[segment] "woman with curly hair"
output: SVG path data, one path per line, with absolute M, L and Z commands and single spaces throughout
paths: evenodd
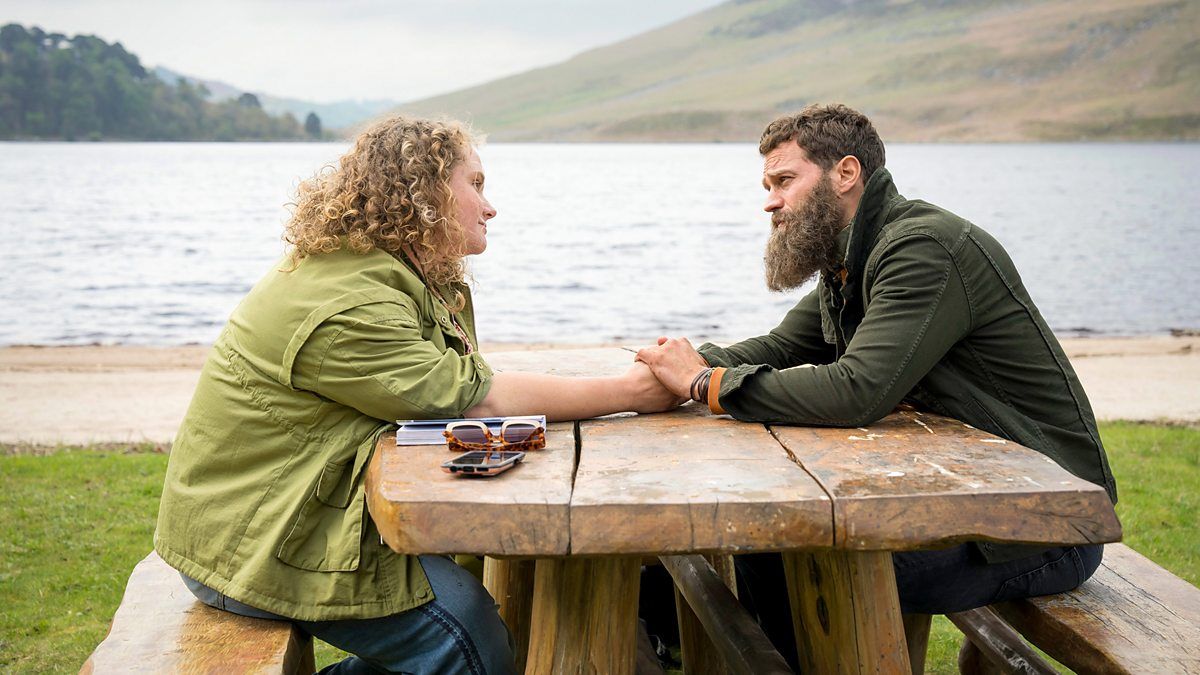
M 513 653 L 493 600 L 474 577 L 445 557 L 399 555 L 383 544 L 365 508 L 364 470 L 379 435 L 396 419 L 545 413 L 552 420 L 579 419 L 620 411 L 655 412 L 677 403 L 640 362 L 619 378 L 566 378 L 526 373 L 493 373 L 478 351 L 470 293 L 464 282 L 464 256 L 485 251 L 487 223 L 497 213 L 483 194 L 484 172 L 469 131 L 457 123 L 394 117 L 364 131 L 338 165 L 301 185 L 286 235 L 291 255 L 262 279 L 235 310 L 210 353 L 170 457 L 155 535 L 155 549 L 204 603 L 241 614 L 294 621 L 307 632 L 354 655 L 326 672 L 511 672 Z

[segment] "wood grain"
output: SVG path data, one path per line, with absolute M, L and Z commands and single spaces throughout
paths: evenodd
M 957 659 L 960 675 L 1011 675 L 1009 673 L 985 657 L 983 653 L 977 645 L 969 639 L 964 637 L 961 644 Z
M 832 542 L 830 501 L 813 479 L 791 462 L 764 427 L 708 415 L 700 406 L 689 405 L 670 413 L 614 419 L 608 418 L 581 423 L 581 456 L 572 497 L 571 544 L 573 553 L 663 554 L 697 552 L 775 550 L 805 546 L 829 546 Z
M 196 599 L 184 584 L 177 571 L 169 566 L 154 552 L 137 564 L 132 573 L 108 634 L 82 667 L 82 673 L 198 673 L 221 672 L 257 673 L 296 673 L 313 670 L 312 641 L 290 623 L 245 617 L 209 607 Z
M 475 478 L 446 474 L 439 465 L 454 455 L 444 446 L 396 446 L 394 434 L 383 435 L 368 466 L 366 490 L 370 514 L 387 543 L 398 552 L 413 554 L 436 553 L 468 553 L 516 556 L 563 555 L 569 552 L 569 510 L 572 474 L 575 462 L 575 443 L 572 423 L 549 424 L 546 449 L 528 452 L 523 464 L 495 477 Z
M 533 619 L 526 673 L 601 673 L 617 675 L 632 675 L 635 663 L 638 595 L 640 583 L 640 558 L 626 557 L 540 559 L 536 564 Z
M 676 581 L 674 589 L 676 612 L 683 666 L 685 673 L 690 673 L 720 675 L 727 672 L 726 662 L 714 642 L 707 633 L 704 625 L 680 589 L 679 582 Z M 732 556 L 721 554 L 711 554 L 702 557 L 736 601 L 737 595 L 736 572 Z
M 1059 544 L 1112 541 L 1120 537 L 1120 525 L 1103 489 L 1074 477 L 1042 455 L 948 419 L 905 411 L 862 430 L 761 426 L 710 415 L 698 405 L 659 415 L 610 417 L 580 422 L 576 440 L 569 425 L 551 426 L 547 451 L 530 455 L 529 465 L 495 478 L 465 484 L 436 468 L 446 456 L 440 448 L 394 448 L 385 437 L 370 465 L 367 476 L 370 511 L 392 548 L 406 553 L 457 552 L 505 556 L 618 555 L 623 557 L 548 558 L 537 561 L 527 672 L 628 672 L 633 669 L 638 556 L 783 550 L 801 653 L 812 672 L 908 672 L 910 667 L 889 552 L 976 539 Z M 494 368 L 577 376 L 613 375 L 628 369 L 633 354 L 619 349 L 502 352 L 487 357 Z M 461 523 L 487 523 L 487 527 L 464 527 Z
M 784 552 L 783 558 L 801 671 L 815 673 L 911 673 L 890 552 L 811 551 L 807 552 Z
M 928 640 L 931 628 L 932 616 L 927 614 L 902 614 L 902 622 L 904 627 L 906 646 L 908 653 L 912 675 L 921 675 L 925 670 L 925 664 L 928 648 Z
M 523 671 L 527 659 L 532 613 L 535 565 L 534 560 L 504 560 L 486 557 L 484 567 L 483 584 L 499 605 L 499 615 L 508 628 L 515 642 L 515 661 L 518 672 Z
M 902 550 L 929 547 L 970 540 L 1065 544 L 1080 544 L 1117 541 L 1122 533 L 1113 508 L 1103 488 L 1073 476 L 1044 455 L 945 417 L 901 410 L 864 429 L 772 426 L 772 431 L 791 454 L 834 497 L 835 547 L 862 550 Z
M 768 673 L 791 673 L 790 669 L 784 659 L 776 650 L 762 629 L 739 602 L 727 583 L 705 557 L 698 555 L 662 556 L 662 563 L 672 576 L 677 590 L 686 601 L 684 605 L 703 628 L 703 641 L 695 636 L 683 641 L 684 672 L 689 673 L 732 673 L 740 675 L 764 675 Z M 681 621 L 681 641 L 684 637 L 685 628 Z M 689 655 L 689 641 L 693 652 Z
M 1057 670 L 1031 647 L 989 607 L 983 607 L 972 610 L 945 615 L 980 652 L 980 657 L 993 664 L 1002 672 L 1029 675 L 1057 675 Z M 969 650 L 960 650 L 960 657 L 967 662 L 978 661 L 978 657 L 969 654 Z M 987 665 L 980 663 L 977 669 L 986 671 Z
M 1072 592 L 991 606 L 1020 633 L 1055 659 L 1079 672 L 1132 673 L 1200 673 L 1200 589 L 1173 575 L 1123 544 L 1105 545 L 1103 562 L 1093 576 Z

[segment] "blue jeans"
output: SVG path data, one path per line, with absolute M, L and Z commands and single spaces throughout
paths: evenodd
M 467 673 L 474 675 L 514 673 L 514 652 L 510 636 L 497 611 L 496 603 L 475 577 L 445 556 L 425 555 L 418 557 L 436 598 L 419 607 L 397 614 L 373 619 L 322 621 L 297 621 L 240 603 L 182 574 L 190 591 L 201 601 L 213 607 L 246 616 L 293 622 L 304 632 L 354 655 L 322 670 L 323 674 L 394 673 Z
M 988 564 L 976 547 L 966 544 L 942 550 L 900 552 L 892 555 L 902 613 L 908 614 L 943 614 L 963 611 L 998 602 L 1063 592 L 1076 588 L 1093 574 L 1101 562 L 1103 545 L 1052 548 L 1031 556 L 1007 562 Z M 784 591 L 786 583 L 780 554 L 764 553 L 735 556 L 739 599 L 760 625 L 782 656 L 799 672 L 788 597 Z

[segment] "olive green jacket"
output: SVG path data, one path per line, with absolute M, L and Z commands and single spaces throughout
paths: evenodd
M 293 271 L 285 260 L 256 285 L 237 308 L 210 353 L 188 411 L 172 447 L 155 534 L 155 549 L 167 563 L 206 585 L 245 604 L 303 621 L 379 617 L 419 606 L 434 597 L 416 556 L 397 555 L 383 545 L 364 505 L 364 470 L 378 437 L 397 419 L 454 417 L 481 401 L 490 386 L 491 370 L 477 352 L 467 355 L 447 310 L 407 264 L 380 250 L 360 256 L 344 250 L 305 258 Z M 460 286 L 468 304 L 456 317 L 474 344 L 476 339 L 469 291 Z
M 803 298 L 771 333 L 724 348 L 706 343 L 699 350 L 710 365 L 730 368 L 720 382 L 719 403 L 732 417 L 748 421 L 852 427 L 864 426 L 885 416 L 905 399 L 1039 451 L 1075 475 L 1102 486 L 1116 502 L 1116 488 L 1087 397 L 1065 353 L 1030 298 L 1011 259 L 997 241 L 972 223 L 933 205 L 899 196 L 888 171 L 880 168 L 870 179 L 852 223 L 842 234 L 846 275 L 824 273 L 818 288 Z M 1020 553 L 1017 548 L 980 544 L 989 561 L 1004 560 Z

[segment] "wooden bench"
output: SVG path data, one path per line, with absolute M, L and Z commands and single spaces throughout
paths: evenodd
M 135 566 L 108 634 L 84 664 L 81 673 L 119 673 L 142 672 L 167 673 L 216 672 L 259 673 L 312 673 L 315 669 L 311 639 L 289 623 L 244 617 L 212 608 L 198 601 L 184 584 L 178 572 L 169 566 L 154 552 Z
M 1063 664 L 1079 673 L 1200 673 L 1200 590 L 1122 544 L 1107 544 L 1100 569 L 1076 590 L 1066 593 L 998 604 L 990 607 L 1026 639 Z M 973 652 L 984 639 L 966 642 L 959 663 L 979 663 Z M 963 672 L 988 672 L 992 665 L 982 663 L 979 669 L 969 665 Z

